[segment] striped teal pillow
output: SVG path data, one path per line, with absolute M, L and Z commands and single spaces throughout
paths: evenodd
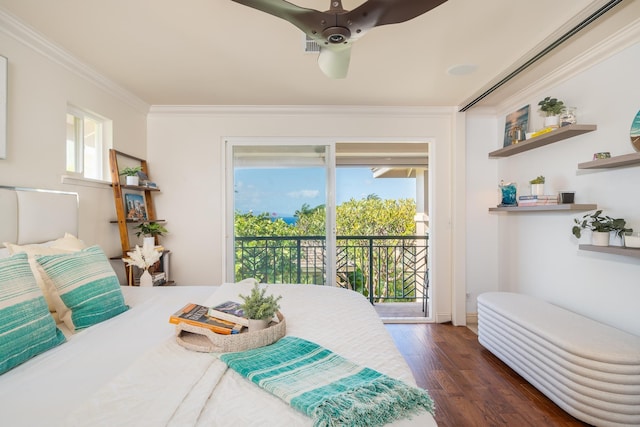
M 5 372 L 35 356 L 64 342 L 65 338 L 63 334 L 57 327 L 51 315 L 41 290 L 37 283 L 29 265 L 27 254 L 21 253 L 8 258 L 0 259 L 0 374 Z
M 72 330 L 79 330 L 96 324 L 122 313 L 128 309 L 125 303 L 118 279 L 102 249 L 96 245 L 74 253 L 39 256 L 35 257 L 47 286 L 60 297 L 53 299 L 61 320 Z

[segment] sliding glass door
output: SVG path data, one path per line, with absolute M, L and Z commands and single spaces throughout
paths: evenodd
M 227 186 L 227 217 L 234 219 L 227 222 L 227 254 L 233 254 L 233 258 L 227 261 L 227 277 L 235 281 L 253 277 L 264 283 L 300 283 L 333 285 L 335 280 L 335 263 L 333 202 L 334 174 L 332 145 L 323 143 L 307 143 L 297 140 L 266 141 L 262 139 L 258 141 L 227 140 L 227 181 L 232 187 Z

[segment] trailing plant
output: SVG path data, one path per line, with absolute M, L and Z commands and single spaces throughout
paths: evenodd
M 127 167 L 120 170 L 120 175 L 129 176 L 137 176 L 139 172 L 143 171 L 141 166 L 137 166 L 135 167 Z
M 248 296 L 240 295 L 244 303 L 240 305 L 248 319 L 254 319 L 269 320 L 276 314 L 280 307 L 278 301 L 283 297 L 271 295 L 266 296 L 267 287 L 261 288 L 256 281 L 249 295 Z
M 544 112 L 546 116 L 552 116 L 559 115 L 564 107 L 565 107 L 563 101 L 558 100 L 557 98 L 546 97 L 537 104 L 540 106 L 540 111 Z
M 161 236 L 165 233 L 168 233 L 167 229 L 160 224 L 156 222 L 144 222 L 135 227 L 140 231 L 135 232 L 137 237 L 144 236 L 150 237 Z
M 609 232 L 614 231 L 618 237 L 622 237 L 623 234 L 628 231 L 634 231 L 631 229 L 627 229 L 625 220 L 621 218 L 616 219 L 602 214 L 602 210 L 598 210 L 591 214 L 586 214 L 580 219 L 574 219 L 575 224 L 572 228 L 573 235 L 577 238 L 581 238 L 581 232 L 583 229 L 587 229 L 598 232 Z
M 528 182 L 531 184 L 544 184 L 545 182 L 545 177 L 543 176 L 538 176 L 538 177 L 533 179 Z

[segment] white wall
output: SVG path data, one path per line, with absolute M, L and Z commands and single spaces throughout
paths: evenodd
M 146 112 L 140 103 L 124 101 L 116 88 L 101 87 L 96 81 L 101 77 L 53 46 L 31 34 L 21 33 L 3 14 L 0 18 L 0 54 L 8 58 L 8 107 L 7 158 L 0 161 L 0 185 L 28 187 L 78 192 L 80 196 L 80 212 L 79 237 L 89 244 L 101 244 L 110 255 L 121 254 L 117 226 L 108 222 L 115 217 L 112 189 L 107 185 L 92 187 L 62 184 L 61 178 L 65 170 L 66 110 L 68 103 L 87 109 L 113 120 L 114 147 L 143 157 L 146 150 Z
M 303 138 L 323 137 L 339 139 L 350 138 L 374 139 L 413 138 L 434 140 L 430 162 L 433 174 L 431 200 L 432 213 L 431 224 L 435 226 L 431 235 L 433 271 L 432 283 L 437 283 L 435 300 L 443 303 L 437 305 L 436 312 L 439 320 L 451 320 L 451 156 L 456 115 L 452 109 L 412 109 L 328 107 L 262 107 L 247 108 L 237 107 L 153 107 L 148 120 L 148 158 L 152 176 L 163 192 L 155 198 L 159 217 L 166 217 L 169 233 L 161 242 L 172 251 L 172 275 L 179 285 L 192 284 L 218 284 L 228 279 L 224 275 L 224 231 L 225 195 L 223 143 L 226 137 L 299 137 Z
M 500 179 L 517 182 L 520 194 L 528 194 L 528 181 L 541 174 L 546 177 L 546 192 L 554 193 L 561 190 L 576 190 L 576 203 L 597 203 L 609 216 L 625 218 L 630 226 L 640 231 L 640 167 L 585 171 L 576 169 L 579 162 L 591 161 L 594 152 L 610 151 L 613 156 L 634 152 L 628 133 L 633 119 L 640 108 L 640 80 L 637 73 L 640 68 L 640 42 L 565 81 L 513 102 L 509 108 L 498 113 L 497 119 L 478 113 L 468 113 L 469 198 L 479 204 L 468 209 L 468 249 L 469 267 L 467 281 L 469 291 L 475 293 L 496 290 L 514 291 L 534 295 L 624 330 L 640 335 L 640 319 L 638 315 L 640 259 L 578 250 L 578 241 L 570 234 L 574 218 L 581 217 L 585 212 L 556 212 L 516 214 L 488 213 L 487 208 L 496 204 L 490 202 Z M 523 105 L 531 104 L 532 129 L 542 128 L 542 119 L 537 110 L 537 102 L 546 96 L 558 97 L 568 105 L 578 107 L 578 123 L 598 125 L 597 131 L 503 159 L 487 161 L 487 153 L 501 147 L 501 138 L 505 115 Z M 483 176 L 482 183 L 474 181 L 472 176 Z M 468 311 L 475 311 L 475 306 L 469 304 Z M 588 243 L 588 236 L 583 236 L 582 243 Z M 490 240 L 497 235 L 497 245 Z M 486 226 L 489 230 L 472 230 Z

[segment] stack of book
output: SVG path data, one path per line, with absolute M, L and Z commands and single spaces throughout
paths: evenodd
M 216 317 L 210 315 L 210 307 L 192 303 L 189 303 L 177 312 L 170 316 L 169 323 L 178 324 L 182 322 L 191 325 L 208 329 L 216 333 L 226 335 L 241 333 L 248 324 L 248 319 L 245 325 Z
M 529 206 L 554 205 L 558 204 L 558 195 L 524 195 L 518 197 L 518 206 L 524 207 Z

